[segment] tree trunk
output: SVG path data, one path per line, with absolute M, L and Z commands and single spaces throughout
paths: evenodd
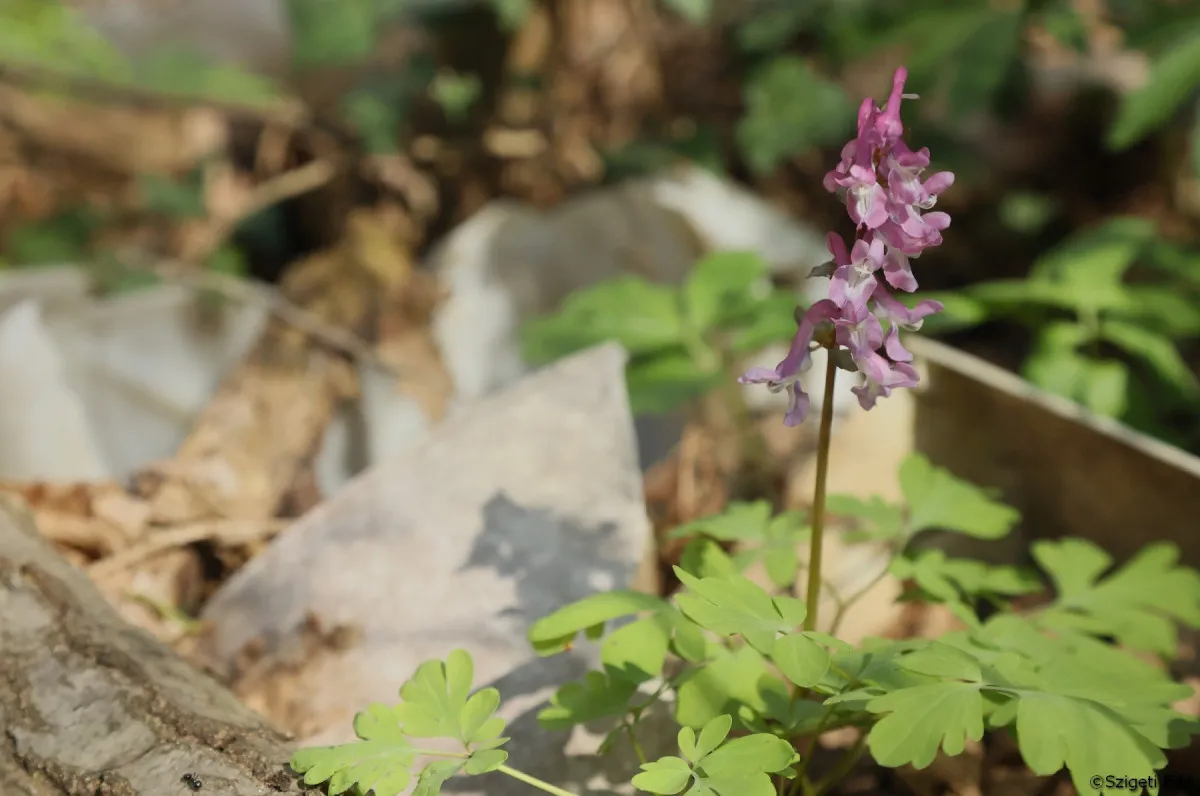
M 296 790 L 287 763 L 291 751 L 287 740 L 212 679 L 189 666 L 165 646 L 121 621 L 87 578 L 58 555 L 25 515 L 0 499 L 0 792 L 5 796 L 186 796 L 196 789 L 183 780 L 189 774 L 201 782 L 200 795 L 251 796 Z

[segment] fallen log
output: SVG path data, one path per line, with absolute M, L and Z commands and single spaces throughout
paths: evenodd
M 169 796 L 192 793 L 199 781 L 201 796 L 249 796 L 298 791 L 287 764 L 291 750 L 287 739 L 241 703 L 229 691 L 182 660 L 170 649 L 119 619 L 91 582 L 63 559 L 39 533 L 28 516 L 0 496 L 0 792 L 6 796 Z

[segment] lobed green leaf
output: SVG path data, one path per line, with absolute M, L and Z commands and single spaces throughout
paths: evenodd
M 953 476 L 946 470 L 936 467 L 920 454 L 911 454 L 902 463 L 899 476 L 901 487 L 909 508 L 908 533 L 913 534 L 926 529 L 936 528 L 949 530 L 984 539 L 996 539 L 1006 536 L 1019 518 L 1019 513 L 1014 509 L 993 499 L 982 489 Z

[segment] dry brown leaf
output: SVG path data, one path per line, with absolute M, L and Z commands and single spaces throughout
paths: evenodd
M 57 545 L 68 547 L 93 557 L 110 555 L 127 547 L 144 534 L 148 523 L 148 506 L 142 501 L 128 495 L 122 486 L 112 482 L 57 484 L 42 482 L 0 482 L 0 491 L 18 497 L 34 515 L 39 530 Z

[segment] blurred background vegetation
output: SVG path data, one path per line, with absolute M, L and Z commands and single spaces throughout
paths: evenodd
M 822 191 L 821 179 L 850 133 L 861 96 L 885 97 L 890 73 L 902 62 L 921 100 L 905 107 L 912 140 L 930 147 L 937 167 L 955 170 L 957 183 L 941 204 L 954 218 L 953 235 L 920 262 L 921 285 L 944 299 L 948 311 L 926 330 L 1103 414 L 1196 453 L 1200 445 L 1200 5 L 1190 0 L 410 0 L 291 0 L 206 3 L 208 17 L 227 12 L 227 51 L 180 36 L 137 33 L 157 16 L 184 19 L 181 2 L 0 0 L 0 255 L 6 268 L 69 262 L 94 262 L 102 290 L 129 290 L 162 277 L 132 264 L 150 254 L 188 267 L 274 282 L 300 257 L 337 243 L 353 208 L 390 201 L 403 210 L 416 254 L 494 197 L 513 197 L 547 207 L 591 188 L 687 160 L 744 184 L 819 230 L 843 228 L 843 208 Z M 281 12 L 283 39 L 250 29 L 262 8 Z

